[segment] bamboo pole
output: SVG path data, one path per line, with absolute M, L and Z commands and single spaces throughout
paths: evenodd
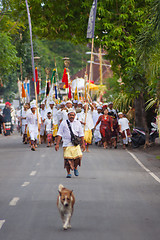
M 92 42 L 91 53 L 91 60 L 90 67 L 89 76 L 89 80 L 87 92 L 86 97 L 86 102 L 87 102 L 85 114 L 85 119 L 84 132 L 85 132 L 86 123 L 88 108 L 88 102 L 89 90 L 91 78 L 92 71 L 92 67 L 93 63 L 92 65 L 93 59 L 93 52 L 94 42 L 94 38 L 92 38 Z
M 100 45 L 99 51 L 99 55 L 100 69 L 100 85 L 104 84 L 103 83 L 102 76 L 102 56 L 101 51 L 101 47 Z
M 39 124 L 39 117 L 38 104 L 37 95 L 36 82 L 35 71 L 34 56 L 33 48 L 32 35 L 32 29 L 31 22 L 30 13 L 29 9 L 28 2 L 29 1 L 25 0 L 26 4 L 27 13 L 28 17 L 29 28 L 30 34 L 31 50 L 32 67 L 32 68 L 34 80 L 35 92 L 36 103 L 37 111 L 37 120 L 38 128 L 39 130 L 40 125 Z M 40 132 L 38 129 L 39 143 L 39 144 L 41 143 L 40 136 Z

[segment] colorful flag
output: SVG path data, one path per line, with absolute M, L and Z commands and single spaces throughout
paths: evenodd
M 55 77 L 56 73 L 56 69 L 53 69 L 51 80 L 51 85 L 53 82 L 53 77 L 54 79 L 54 83 L 56 83 L 56 78 Z
M 55 99 L 58 99 L 57 90 L 57 86 L 55 85 L 54 89 L 55 87 Z
M 26 101 L 29 102 L 30 100 L 30 80 L 28 80 L 23 83 L 24 84 L 24 88 L 26 92 L 26 99 L 27 97 Z
M 46 96 L 48 96 L 50 91 L 50 83 L 51 82 L 47 81 L 46 94 Z
M 95 21 L 96 17 L 97 4 L 97 0 L 94 0 L 92 6 L 89 17 L 88 23 L 87 34 L 87 38 L 94 38 Z
M 69 84 L 69 88 L 68 99 L 72 99 L 71 86 Z
M 39 94 L 40 90 L 39 92 L 40 86 L 40 85 L 38 77 L 38 70 L 36 66 L 35 71 L 35 76 L 36 86 L 37 94 Z
M 64 69 L 64 74 L 63 72 L 62 82 L 65 83 L 65 88 L 66 88 L 70 87 L 68 85 L 68 75 L 65 67 Z
M 25 87 L 24 89 L 24 84 L 22 82 L 22 98 L 25 98 L 26 96 Z
M 77 87 L 76 87 L 74 95 L 74 100 L 78 100 L 78 94 Z

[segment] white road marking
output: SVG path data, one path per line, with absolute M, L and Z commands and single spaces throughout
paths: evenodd
M 25 187 L 31 183 L 29 182 L 25 182 L 20 186 Z
M 39 163 L 35 164 L 38 166 L 41 164 Z
M 5 222 L 5 220 L 0 220 L 0 230 Z
M 42 158 L 46 157 L 45 156 L 45 154 L 41 155 Z
M 9 204 L 11 206 L 16 206 L 16 205 L 20 198 L 16 197 L 12 199 Z
M 126 150 L 133 158 L 143 169 L 147 172 L 159 183 L 160 183 L 160 178 L 159 178 L 151 171 L 143 165 L 140 161 L 134 154 L 127 150 Z
M 30 176 L 35 176 L 37 172 L 38 171 L 32 171 L 30 174 Z

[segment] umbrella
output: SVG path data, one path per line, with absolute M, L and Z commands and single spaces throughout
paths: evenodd
M 98 90 L 99 89 L 98 86 L 92 83 L 90 83 L 89 86 L 89 90 Z
M 83 90 L 84 89 L 84 85 L 85 81 L 83 78 L 77 78 L 73 80 L 72 83 L 72 89 L 74 92 L 77 86 L 77 90 Z

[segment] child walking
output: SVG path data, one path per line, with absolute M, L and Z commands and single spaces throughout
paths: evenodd
M 125 117 L 124 116 L 122 112 L 119 112 L 118 114 L 119 118 L 118 122 L 119 126 L 119 131 L 121 134 L 123 141 L 123 149 L 127 148 L 126 147 L 127 144 L 128 146 L 128 142 L 130 145 L 131 141 L 131 134 L 129 124 L 129 120 Z
M 51 146 L 53 142 L 53 133 L 54 125 L 51 112 L 48 112 L 47 115 L 47 119 L 45 121 L 45 129 L 47 137 L 47 147 L 51 147 Z

